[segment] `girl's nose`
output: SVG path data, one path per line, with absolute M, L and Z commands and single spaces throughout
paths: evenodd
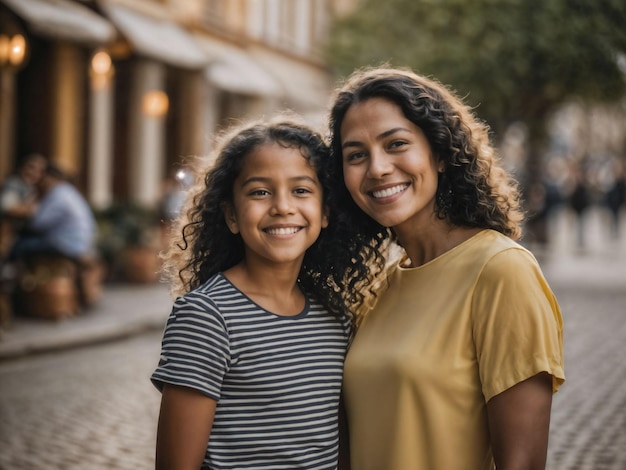
M 372 151 L 370 155 L 368 168 L 367 171 L 367 176 L 371 178 L 377 179 L 382 177 L 391 173 L 392 169 L 392 164 L 390 158 L 382 152 L 378 151 Z
M 272 215 L 279 215 L 290 214 L 294 212 L 293 203 L 292 199 L 290 194 L 276 193 L 273 199 L 272 209 Z

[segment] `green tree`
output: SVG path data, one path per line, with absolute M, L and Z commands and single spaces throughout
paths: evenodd
M 513 121 L 522 121 L 527 125 L 531 139 L 527 171 L 531 175 L 535 174 L 545 136 L 546 120 L 557 106 L 575 97 L 592 101 L 617 99 L 625 94 L 626 86 L 626 2 L 619 0 L 361 0 L 353 14 L 337 20 L 327 45 L 327 57 L 339 75 L 345 75 L 357 67 L 387 63 L 400 66 L 408 66 L 425 75 L 433 76 L 456 90 L 493 129 L 497 137 Z

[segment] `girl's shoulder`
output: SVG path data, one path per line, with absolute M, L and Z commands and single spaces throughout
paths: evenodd
M 187 292 L 178 297 L 175 301 L 175 306 L 202 304 L 203 306 L 210 305 L 217 309 L 221 301 L 226 298 L 231 300 L 234 296 L 241 295 L 240 291 L 233 286 L 225 277 L 221 272 L 213 275 L 202 284 Z
M 192 295 L 196 294 L 201 293 L 205 294 L 214 290 L 219 290 L 227 288 L 230 284 L 222 272 L 218 272 L 209 277 L 205 282 L 191 290 L 186 295 Z

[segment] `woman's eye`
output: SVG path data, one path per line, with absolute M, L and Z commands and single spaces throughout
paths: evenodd
M 392 141 L 389 146 L 392 149 L 396 149 L 402 147 L 408 143 L 406 141 L 396 140 L 394 141 Z
M 307 188 L 298 188 L 293 191 L 297 194 L 308 194 L 312 192 L 312 191 Z
M 354 161 L 364 157 L 365 153 L 363 152 L 352 152 L 354 153 L 350 153 L 345 156 L 345 160 L 348 162 Z

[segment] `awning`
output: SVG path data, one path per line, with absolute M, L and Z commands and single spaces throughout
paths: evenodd
M 224 44 L 212 44 L 207 42 L 201 44 L 212 60 L 206 71 L 207 79 L 219 88 L 236 94 L 267 96 L 282 96 L 284 92 L 283 88 L 275 77 L 243 50 Z
M 24 19 L 33 33 L 48 37 L 79 42 L 84 42 L 96 44 L 104 44 L 110 42 L 115 38 L 116 30 L 110 22 L 85 6 L 66 0 L 0 0 L 4 4 L 19 16 Z
M 101 6 L 103 11 L 119 29 L 122 34 L 126 37 L 138 54 L 182 68 L 197 69 L 204 67 L 209 63 L 209 58 L 203 51 L 195 40 L 184 28 L 169 20 L 146 15 L 121 5 L 107 2 L 103 2 Z

